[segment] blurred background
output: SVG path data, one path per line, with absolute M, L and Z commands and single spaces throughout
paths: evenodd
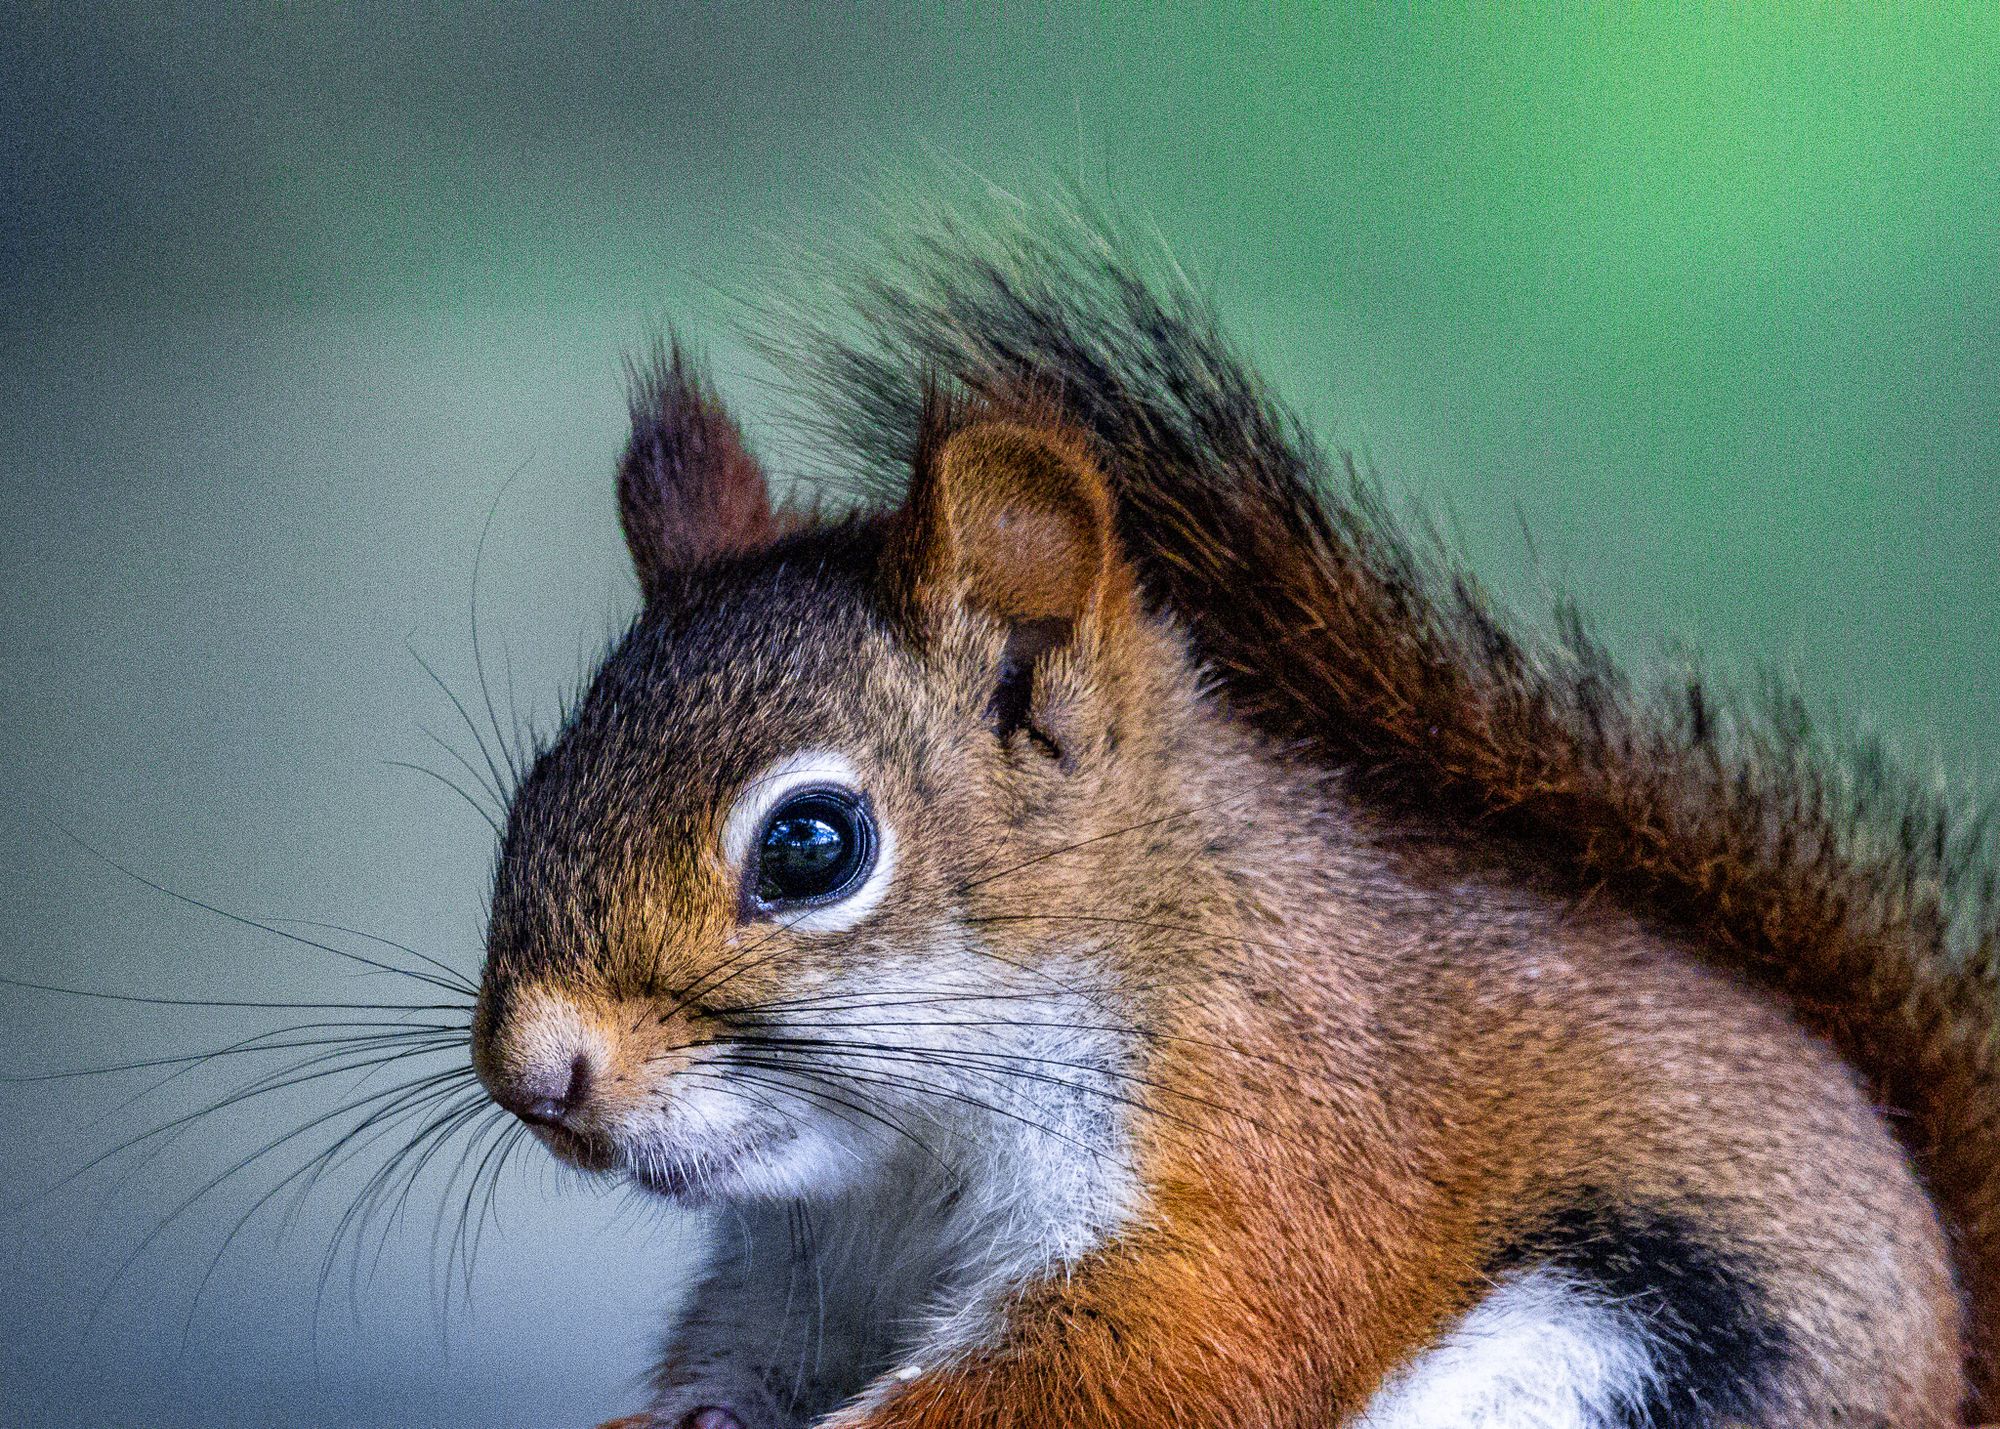
M 1391 17 L 1315 5 L 1264 22 L 1164 7 L 686 7 L 184 7 L 13 3 L 0 15 L 0 781 L 0 973 L 138 998 L 421 1003 L 431 991 L 176 900 L 131 875 L 255 920 L 313 920 L 359 931 L 283 927 L 356 953 L 410 961 L 374 934 L 475 972 L 491 834 L 470 809 L 403 760 L 467 779 L 424 728 L 479 756 L 412 648 L 486 721 L 471 649 L 475 546 L 480 647 L 500 711 L 548 714 L 635 605 L 608 480 L 621 433 L 620 360 L 669 317 L 706 346 L 775 468 L 806 465 L 726 323 L 723 293 L 775 282 L 774 253 L 867 217 L 867 189 L 887 170 L 961 164 L 1009 186 L 1075 178 L 1159 228 L 1294 403 L 1402 491 L 1434 505 L 1494 587 L 1531 610 L 1568 588 L 1634 661 L 1693 644 L 1728 671 L 1774 666 L 1941 778 L 1992 783 L 2000 753 L 2000 8 L 1909 6 L 1838 18 L 1807 6 L 1502 20 L 1496 6 Z M 398 1074 L 351 1067 L 119 1149 L 276 1065 L 208 1063 L 133 1101 L 179 1067 L 0 1088 L 0 1424 L 572 1426 L 634 1406 L 633 1387 L 699 1227 L 558 1175 L 532 1146 L 505 1166 L 471 1274 L 449 1256 L 468 1184 L 441 1155 L 390 1224 L 326 1254 L 385 1142 L 298 1195 L 285 1177 L 340 1129 L 312 1119 Z M 180 1007 L 0 988 L 0 1041 L 13 1077 L 172 1057 L 326 1014 Z

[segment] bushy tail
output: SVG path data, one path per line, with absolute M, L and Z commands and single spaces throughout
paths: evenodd
M 1069 207 L 1032 217 L 995 199 L 982 212 L 940 207 L 898 217 L 896 235 L 822 291 L 830 305 L 788 313 L 785 366 L 806 373 L 827 422 L 888 482 L 899 482 L 931 380 L 982 392 L 1052 391 L 1101 444 L 1121 505 L 1122 536 L 1154 595 L 1178 613 L 1236 705 L 1272 732 L 1359 772 L 1362 787 L 1408 808 L 1412 799 L 1492 838 L 1512 839 L 1573 886 L 1608 889 L 1695 932 L 1719 959 L 1772 987 L 1870 1080 L 1950 1223 L 1971 1307 L 1977 1393 L 1989 1411 L 2000 1405 L 2000 907 L 1987 818 L 1901 776 L 1878 749 L 1817 734 L 1796 699 L 1772 688 L 1753 699 L 1725 697 L 1692 675 L 1636 686 L 1566 607 L 1549 636 L 1508 626 L 1456 561 L 1432 541 L 1413 539 L 1347 463 L 1332 464 L 1220 336 L 1211 312 L 1167 262 L 1139 264 L 1101 221 Z

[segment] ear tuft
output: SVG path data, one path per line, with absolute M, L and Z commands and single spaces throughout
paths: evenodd
M 642 589 L 650 599 L 671 571 L 767 543 L 775 533 L 768 488 L 762 469 L 746 448 L 740 430 L 695 364 L 676 340 L 656 346 L 644 366 L 628 366 L 631 433 L 618 470 L 620 519 Z

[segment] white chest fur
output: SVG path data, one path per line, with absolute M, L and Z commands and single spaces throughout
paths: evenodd
M 1638 1403 L 1654 1380 L 1654 1363 L 1632 1314 L 1595 1296 L 1555 1271 L 1537 1270 L 1504 1280 L 1437 1343 L 1391 1377 L 1366 1408 L 1355 1429 L 1608 1429 L 1630 1421 L 1625 1412 Z

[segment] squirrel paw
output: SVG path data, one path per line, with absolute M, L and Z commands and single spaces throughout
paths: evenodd
M 740 1421 L 728 1411 L 719 1407 L 709 1406 L 691 1411 L 671 1425 L 667 1421 L 645 1414 L 622 1417 L 599 1425 L 596 1429 L 743 1429 Z

